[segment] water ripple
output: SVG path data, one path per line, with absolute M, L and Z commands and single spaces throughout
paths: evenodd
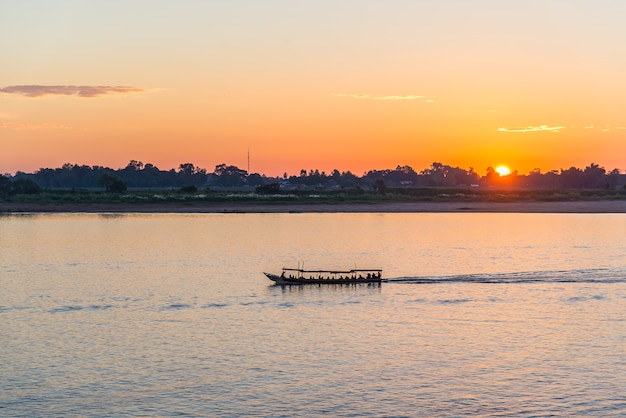
M 170 304 L 163 307 L 164 310 L 176 310 L 187 309 L 193 307 L 189 304 L 183 303 L 172 303 L 174 304 Z
M 446 305 L 455 304 L 459 304 L 471 302 L 471 300 L 467 299 L 450 299 L 446 300 L 440 300 L 436 302 L 439 304 Z
M 82 307 L 84 306 L 73 305 L 69 305 L 67 306 L 63 306 L 51 309 L 49 312 L 54 313 L 73 312 L 80 311 L 86 308 Z
M 202 306 L 200 307 L 203 308 L 221 308 L 229 306 L 227 303 L 209 303 Z
M 387 283 L 430 284 L 471 283 L 496 284 L 550 283 L 626 283 L 626 278 L 623 269 L 578 269 L 571 270 L 520 272 L 489 274 L 479 274 L 444 276 L 419 276 L 397 277 L 385 279 Z

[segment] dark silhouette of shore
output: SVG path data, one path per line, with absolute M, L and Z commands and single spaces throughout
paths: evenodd
M 587 201 L 539 202 L 535 201 L 511 202 L 384 202 L 362 203 L 308 203 L 266 204 L 244 203 L 200 203 L 196 204 L 176 203 L 154 203 L 144 204 L 122 203 L 34 203 L 0 202 L 0 213 L 419 213 L 423 212 L 458 213 L 626 213 L 626 200 L 595 200 Z

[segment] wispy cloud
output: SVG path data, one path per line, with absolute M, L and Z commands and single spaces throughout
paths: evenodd
M 605 125 L 601 130 L 601 132 L 609 132 L 613 130 L 625 130 L 626 128 L 626 127 L 621 126 L 617 126 Z
M 358 99 L 381 100 L 390 100 L 394 101 L 401 100 L 417 100 L 424 99 L 424 96 L 418 95 L 385 95 L 387 96 L 364 94 L 356 94 L 336 93 L 332 93 L 331 96 L 340 97 L 344 97 Z M 432 100 L 428 100 L 428 102 L 432 102 Z
M 580 126 L 574 125 L 566 127 L 564 126 L 549 126 L 545 125 L 510 128 L 498 128 L 498 132 L 517 133 L 539 132 L 543 131 L 556 132 L 560 132 L 564 129 L 568 129 L 597 130 L 601 132 L 609 132 L 615 130 L 626 130 L 626 127 L 618 125 L 610 125 L 598 126 L 594 124 Z
M 559 132 L 566 127 L 562 126 L 555 126 L 553 127 L 545 125 L 541 125 L 539 126 L 516 127 L 514 128 L 498 128 L 498 132 L 518 133 L 539 132 L 546 131 L 555 132 Z
M 26 124 L 11 122 L 0 122 L 0 129 L 25 130 L 30 130 L 53 129 L 64 129 L 65 127 L 64 125 L 56 124 L 43 123 L 37 124 Z
M 34 98 L 52 95 L 70 96 L 74 96 L 86 98 L 90 98 L 114 94 L 122 94 L 137 93 L 146 91 L 145 89 L 128 86 L 84 86 L 60 85 L 54 86 L 32 85 L 19 85 L 15 86 L 8 86 L 0 89 L 0 93 L 7 94 L 14 94 Z

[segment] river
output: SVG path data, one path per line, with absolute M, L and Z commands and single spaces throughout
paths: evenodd
M 29 214 L 0 216 L 0 416 L 198 416 L 221 417 L 254 416 L 625 416 L 626 411 L 626 214 L 514 214 L 510 213 L 300 214 Z M 381 268 L 389 281 L 380 285 L 273 286 L 263 273 L 301 265 L 310 269 Z

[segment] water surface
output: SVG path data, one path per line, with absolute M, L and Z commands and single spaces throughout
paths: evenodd
M 347 416 L 549 416 L 622 416 L 626 414 L 626 260 L 626 215 L 520 214 L 293 214 L 109 215 L 87 214 L 15 215 L 0 217 L 0 318 L 2 322 L 0 354 L 0 416 L 180 416 L 309 416 L 324 415 Z M 300 263 L 310 268 L 383 268 L 390 282 L 379 285 L 275 287 L 261 273 Z

